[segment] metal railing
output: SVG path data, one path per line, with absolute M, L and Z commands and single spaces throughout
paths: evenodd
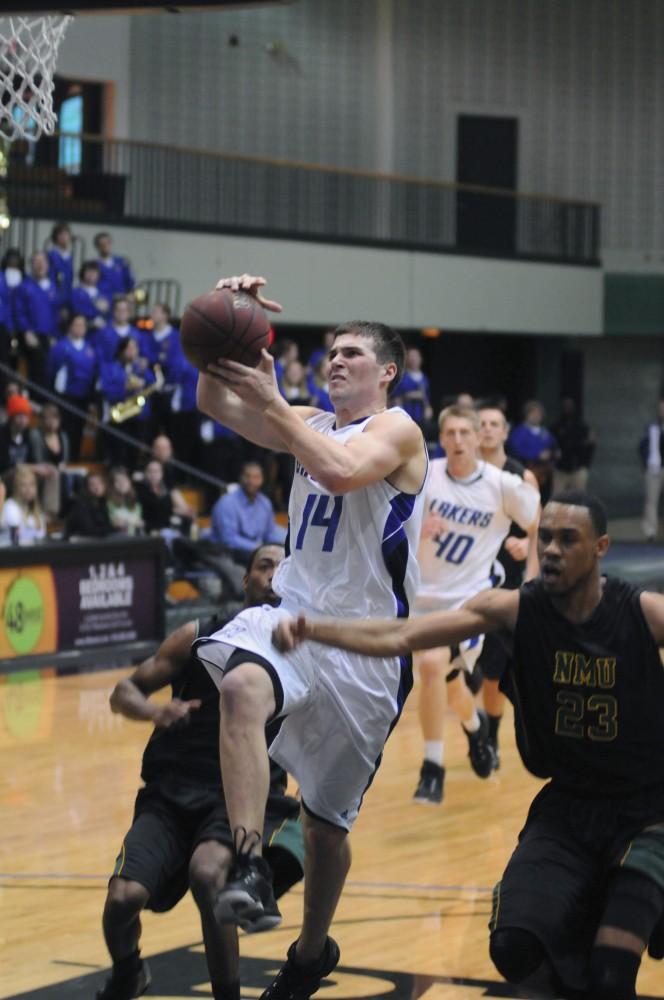
M 10 215 L 23 217 L 48 215 L 81 221 L 115 222 L 350 243 L 373 244 L 425 250 L 547 260 L 564 263 L 595 264 L 599 262 L 599 204 L 417 178 L 218 153 L 83 135 L 80 171 L 71 174 L 58 167 L 59 142 L 71 138 L 62 134 L 39 141 L 33 166 L 11 159 L 5 181 Z

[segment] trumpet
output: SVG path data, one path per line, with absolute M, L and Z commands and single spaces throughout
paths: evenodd
M 138 392 L 124 400 L 111 406 L 110 414 L 112 422 L 117 424 L 122 423 L 140 414 L 144 408 L 149 397 L 155 393 L 161 390 L 164 384 L 164 378 L 160 365 L 154 365 L 155 381 L 154 383 L 142 389 Z

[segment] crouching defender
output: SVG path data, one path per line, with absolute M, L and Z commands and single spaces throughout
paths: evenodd
M 144 752 L 141 775 L 144 783 L 137 796 L 133 823 L 124 840 L 109 884 L 103 917 L 104 936 L 113 961 L 112 973 L 97 995 L 97 1000 L 129 1000 L 144 993 L 150 984 L 150 972 L 139 951 L 140 913 L 144 908 L 159 912 L 171 910 L 190 888 L 200 912 L 207 963 L 215 1000 L 240 1000 L 238 941 L 236 927 L 218 925 L 213 915 L 213 900 L 226 880 L 232 856 L 233 839 L 224 801 L 218 755 L 219 711 L 217 690 L 205 669 L 192 652 L 192 643 L 220 629 L 224 622 L 218 616 L 205 623 L 191 622 L 181 627 L 129 677 L 119 682 L 111 697 L 112 710 L 132 719 L 152 722 L 156 726 Z M 273 874 L 276 897 L 303 877 L 304 848 L 298 801 L 286 795 L 286 772 L 272 764 L 263 841 L 264 854 Z M 245 607 L 278 604 L 271 580 L 285 552 L 281 546 L 263 544 L 253 554 L 244 581 Z M 148 696 L 170 685 L 173 699 L 161 704 Z

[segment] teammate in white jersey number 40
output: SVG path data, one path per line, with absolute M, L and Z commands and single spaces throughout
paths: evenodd
M 533 538 L 536 531 L 539 509 L 539 493 L 517 476 L 500 470 L 478 458 L 479 440 L 479 415 L 468 407 L 452 406 L 442 411 L 439 418 L 440 440 L 447 457 L 433 460 L 427 487 L 426 511 L 418 557 L 421 573 L 421 583 L 415 606 L 415 614 L 457 608 L 476 594 L 493 586 L 491 575 L 494 561 L 513 520 Z M 420 654 L 420 718 L 424 739 L 424 758 L 414 798 L 417 802 L 436 804 L 442 801 L 445 770 L 443 764 L 443 731 L 446 700 L 458 716 L 468 739 L 471 766 L 479 777 L 488 778 L 496 763 L 489 741 L 488 720 L 483 710 L 478 711 L 466 681 L 466 673 L 471 674 L 482 648 L 482 637 L 477 637 L 450 649 L 436 649 Z

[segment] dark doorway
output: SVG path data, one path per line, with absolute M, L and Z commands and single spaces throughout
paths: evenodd
M 457 126 L 457 183 L 515 191 L 517 182 L 518 122 L 516 118 L 471 115 L 459 115 Z M 516 246 L 516 203 L 515 198 L 460 190 L 457 194 L 457 247 L 463 251 L 504 255 L 514 255 Z
M 542 339 L 531 335 L 464 333 L 445 332 L 436 339 L 416 342 L 425 356 L 425 368 L 431 379 L 432 403 L 437 412 L 442 406 L 450 404 L 459 392 L 468 392 L 477 399 L 488 399 L 495 401 L 500 397 L 507 397 L 510 419 L 519 419 L 523 402 L 537 394 L 538 358 Z

